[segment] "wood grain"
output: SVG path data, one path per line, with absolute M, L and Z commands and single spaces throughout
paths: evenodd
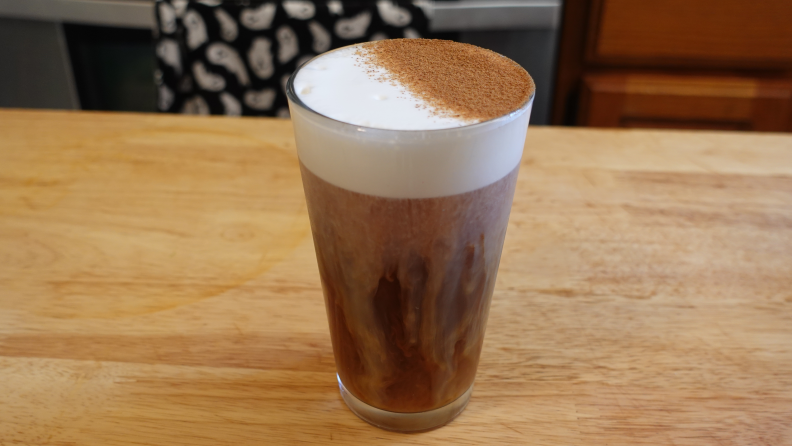
M 777 134 L 530 128 L 474 393 L 467 410 L 450 425 L 429 433 L 406 435 L 381 431 L 359 420 L 345 407 L 338 394 L 327 324 L 288 120 L 203 118 L 155 115 L 0 111 L 0 444 L 86 445 L 349 444 L 676 444 L 681 445 L 792 444 L 792 137 Z

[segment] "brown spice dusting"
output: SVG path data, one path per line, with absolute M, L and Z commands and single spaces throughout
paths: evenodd
M 388 71 L 391 79 L 397 81 L 413 94 L 435 109 L 439 115 L 458 118 L 471 121 L 485 121 L 499 117 L 518 109 L 527 102 L 535 90 L 534 82 L 528 73 L 515 62 L 494 52 L 472 45 L 443 40 L 417 39 L 394 39 L 364 43 L 358 52 L 364 63 L 383 68 Z

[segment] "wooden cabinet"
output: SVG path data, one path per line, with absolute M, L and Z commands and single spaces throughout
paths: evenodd
M 792 0 L 658 0 L 646 1 L 624 0 L 566 0 L 552 123 L 608 127 L 644 127 L 792 131 Z
M 736 130 L 785 131 L 792 119 L 792 82 L 721 76 L 610 74 L 592 74 L 584 76 L 579 114 L 579 122 L 598 127 L 681 128 Z

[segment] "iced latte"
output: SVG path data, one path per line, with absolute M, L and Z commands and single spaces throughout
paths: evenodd
M 416 39 L 383 41 L 347 47 L 317 57 L 298 70 L 289 82 L 289 98 L 305 191 L 342 396 L 351 409 L 363 419 L 386 429 L 405 431 L 425 430 L 447 423 L 463 410 L 470 396 L 478 364 L 535 88 L 529 75 L 515 63 L 490 51 L 454 42 Z

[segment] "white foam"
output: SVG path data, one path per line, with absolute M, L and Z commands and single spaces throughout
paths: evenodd
M 289 100 L 299 158 L 304 165 L 316 175 L 334 185 L 359 193 L 392 198 L 426 198 L 448 196 L 471 191 L 496 182 L 518 166 L 521 158 L 533 99 L 522 108 L 508 115 L 489 121 L 470 125 L 433 121 L 428 112 L 422 115 L 404 105 L 417 100 L 410 96 L 402 96 L 385 106 L 374 95 L 390 97 L 392 85 L 374 82 L 367 74 L 365 83 L 360 77 L 349 78 L 350 60 L 354 60 L 354 48 L 344 48 L 319 57 L 296 73 L 293 92 L 309 108 L 305 108 Z M 417 128 L 403 129 L 408 124 Z M 421 111 L 412 102 L 412 109 Z
M 387 76 L 387 71 L 381 68 L 377 69 L 363 63 L 359 56 L 355 55 L 358 47 L 352 46 L 327 53 L 321 57 L 314 59 L 300 69 L 294 80 L 294 88 L 297 95 L 308 107 L 326 116 L 356 125 L 383 129 L 404 130 L 426 130 L 458 127 L 476 122 L 454 118 L 434 116 L 433 109 L 399 84 L 377 80 L 383 76 Z

